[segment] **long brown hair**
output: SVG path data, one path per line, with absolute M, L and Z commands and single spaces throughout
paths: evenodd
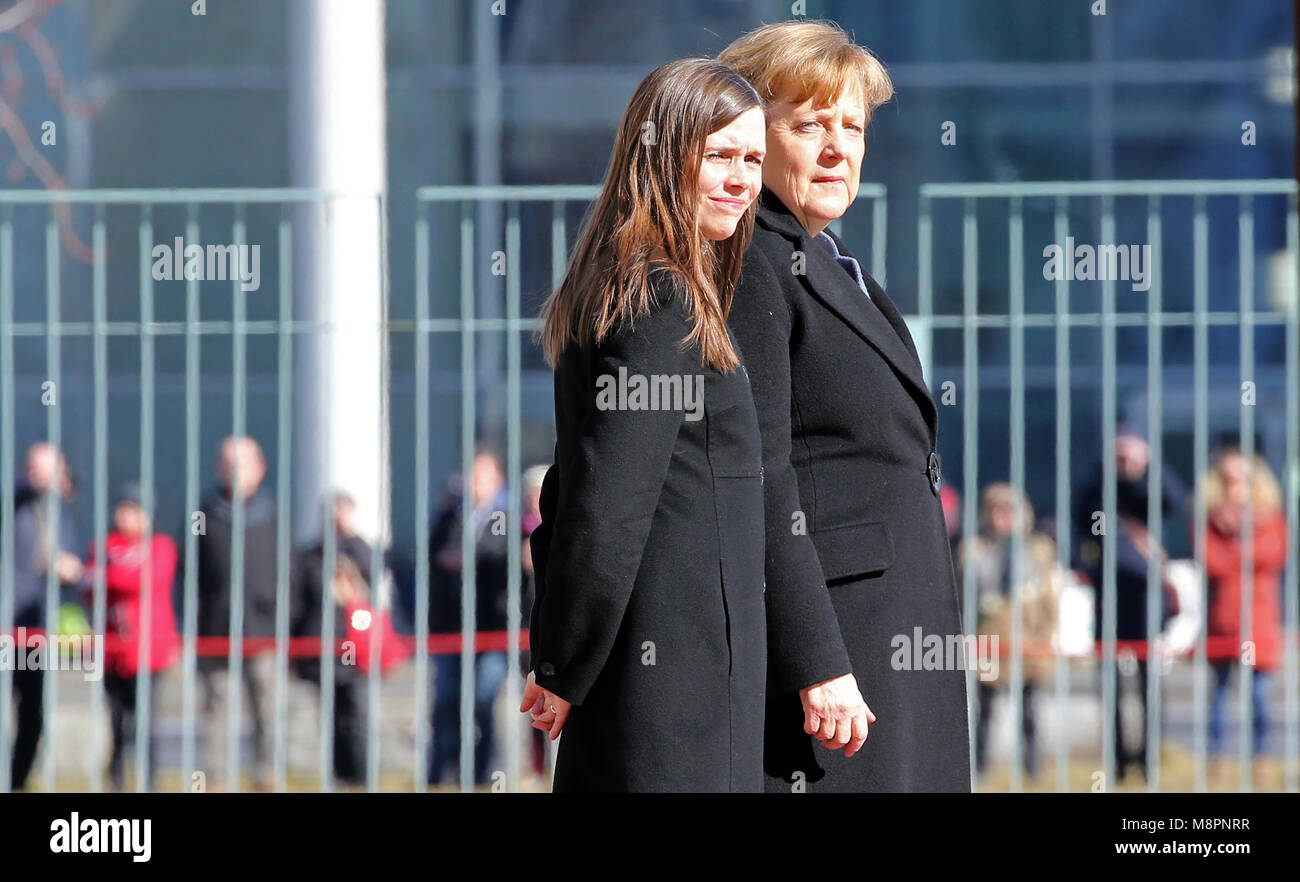
M 752 108 L 765 106 L 756 91 L 729 66 L 709 59 L 680 59 L 655 68 L 638 86 L 622 119 L 603 186 L 581 229 L 564 277 L 543 307 L 542 345 L 547 361 L 553 368 L 568 345 L 602 341 L 616 325 L 633 320 L 651 309 L 650 272 L 660 266 L 673 274 L 687 294 L 687 309 L 694 326 L 680 344 L 698 343 L 703 362 L 728 373 L 740 363 L 726 331 L 726 319 L 754 224 L 755 200 L 741 218 L 733 235 L 722 241 L 707 241 L 698 228 L 698 178 L 706 138 Z

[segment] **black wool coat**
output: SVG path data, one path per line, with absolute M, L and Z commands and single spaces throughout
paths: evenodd
M 766 575 L 769 597 L 828 594 L 857 682 L 876 717 L 863 750 L 850 759 L 821 747 L 804 732 L 797 689 L 836 672 L 834 640 L 825 659 L 817 659 L 818 647 L 803 647 L 808 659 L 786 669 L 773 668 L 768 694 L 765 767 L 768 792 L 789 792 L 797 782 L 810 791 L 968 791 L 970 786 L 966 690 L 958 598 L 944 520 L 929 454 L 936 448 L 937 410 L 924 380 L 917 352 L 901 315 L 880 286 L 864 273 L 871 299 L 772 193 L 764 189 L 729 322 L 745 354 L 761 430 L 767 486 Z M 799 634 L 800 603 L 769 610 L 770 634 Z M 805 634 L 819 635 L 824 627 L 821 606 L 805 601 Z M 945 651 L 923 655 L 940 639 Z M 850 254 L 836 237 L 839 253 Z
M 559 741 L 554 787 L 555 791 L 761 791 L 766 650 L 764 599 L 761 441 L 745 370 L 724 374 L 702 364 L 698 347 L 679 345 L 690 329 L 681 291 L 666 272 L 656 270 L 651 279 L 658 306 L 593 347 L 569 346 L 556 370 L 557 459 L 543 483 L 542 523 L 529 539 L 539 583 L 530 626 L 531 664 L 538 683 L 575 704 Z M 677 377 L 703 387 L 703 408 L 604 409 L 596 397 L 601 375 L 618 378 L 622 369 L 631 377 Z
M 225 637 L 229 635 L 232 591 L 233 503 L 222 489 L 214 487 L 200 503 L 206 516 L 205 533 L 197 539 L 197 635 Z M 265 489 L 260 489 L 244 501 L 243 539 L 244 545 L 243 587 L 244 597 L 244 636 L 275 636 L 276 589 L 278 576 L 278 516 L 275 503 Z M 225 664 L 225 657 L 203 657 L 199 665 L 220 667 Z M 183 614 L 183 581 L 178 579 L 176 590 L 179 596 L 177 608 Z M 182 532 L 180 548 L 185 543 Z
M 331 582 L 324 578 L 325 548 L 323 538 L 296 551 L 292 560 L 290 578 L 290 634 L 295 637 L 321 637 L 323 633 L 323 603 L 332 590 Z M 372 562 L 371 546 L 360 536 L 336 535 L 335 552 L 337 558 L 346 556 L 352 560 L 369 587 Z M 294 667 L 298 676 L 315 683 L 320 682 L 321 662 L 317 656 L 294 659 Z M 330 603 L 334 613 L 333 635 L 336 640 L 346 638 L 348 623 L 343 607 Z M 357 664 L 344 664 L 340 655 L 335 665 L 336 677 L 345 680 L 366 678 Z

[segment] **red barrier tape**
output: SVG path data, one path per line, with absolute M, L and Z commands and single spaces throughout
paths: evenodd
M 427 647 L 429 655 L 452 655 L 462 652 L 462 635 L 458 632 L 428 635 Z M 313 636 L 289 638 L 286 642 L 289 658 L 321 658 L 323 639 Z M 195 637 L 196 655 L 203 657 L 225 657 L 229 655 L 230 641 L 228 637 L 212 636 Z M 475 633 L 475 652 L 506 651 L 509 645 L 509 631 L 485 631 Z M 275 651 L 277 643 L 276 637 L 245 637 L 242 641 L 242 653 L 246 657 Z M 106 651 L 137 649 L 135 641 L 128 643 L 118 636 L 110 634 L 104 636 L 102 641 Z M 418 639 L 411 635 L 397 635 L 397 641 L 409 652 L 414 653 Z M 45 637 L 44 629 L 26 629 L 24 633 L 28 647 L 34 637 Z M 528 632 L 521 629 L 519 649 L 526 652 L 529 647 Z M 344 638 L 336 638 L 334 654 L 341 655 L 344 650 Z M 60 635 L 66 639 L 92 635 Z
M 1101 641 L 1094 641 L 1094 653 L 1087 655 L 1064 655 L 1056 651 L 1049 640 L 1022 640 L 1024 658 L 1028 660 L 1043 658 L 1090 659 L 1101 659 L 1103 646 Z M 1241 653 L 1240 639 L 1229 636 L 1213 636 L 1206 639 L 1206 655 L 1209 660 L 1237 659 Z M 428 635 L 427 643 L 429 655 L 453 655 L 462 652 L 462 635 L 458 632 Z M 314 637 L 291 637 L 286 641 L 289 658 L 321 658 L 322 638 Z M 474 635 L 474 652 L 506 651 L 509 645 L 509 631 L 480 631 Z M 218 636 L 200 636 L 195 638 L 197 655 L 203 657 L 228 657 L 230 638 Z M 276 651 L 276 637 L 245 637 L 242 642 L 243 655 L 247 657 Z M 1149 656 L 1148 640 L 1116 640 L 1116 654 L 1131 652 L 1141 661 Z M 116 635 L 107 635 L 102 639 L 106 651 L 135 649 L 138 644 L 126 642 Z M 410 653 L 414 653 L 418 641 L 413 635 L 397 635 L 398 642 Z M 1012 656 L 1010 639 L 998 639 L 998 656 L 1005 659 Z M 529 636 L 526 629 L 520 629 L 519 651 L 526 652 L 529 648 Z M 43 629 L 25 629 L 27 639 L 46 636 Z M 334 655 L 341 655 L 344 650 L 344 638 L 336 638 Z M 1173 657 L 1187 659 L 1196 654 L 1194 650 L 1180 653 Z M 1292 634 L 1289 639 L 1294 643 L 1300 643 L 1300 634 Z M 87 635 L 61 635 L 66 638 Z

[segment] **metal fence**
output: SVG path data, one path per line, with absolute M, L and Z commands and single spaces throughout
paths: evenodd
M 198 636 L 195 532 L 183 530 L 180 755 L 174 764 L 180 789 L 201 787 L 199 657 L 224 657 L 233 684 L 243 680 L 244 653 L 274 653 L 271 769 L 275 789 L 333 789 L 334 665 L 321 665 L 316 775 L 296 775 L 291 739 L 296 717 L 289 659 L 332 650 L 339 642 L 332 615 L 323 615 L 319 640 L 305 640 L 289 631 L 292 483 L 303 430 L 293 420 L 305 377 L 329 409 L 337 363 L 317 376 L 294 371 L 295 351 L 319 346 L 343 329 L 295 310 L 295 266 L 314 266 L 324 300 L 337 296 L 319 255 L 301 246 L 301 228 L 332 225 L 339 194 L 304 190 L 0 192 L 0 634 L 14 633 L 14 504 L 18 463 L 15 424 L 58 447 L 89 447 L 95 559 L 104 560 L 111 464 L 149 486 L 184 486 L 184 501 L 159 499 L 163 516 L 186 519 L 201 507 L 200 459 L 221 436 L 255 434 L 272 438 L 277 522 L 274 638 L 246 638 L 236 611 L 223 641 Z M 1300 746 L 1295 528 L 1300 490 L 1297 305 L 1256 309 L 1256 199 L 1275 199 L 1261 210 L 1284 226 L 1292 299 L 1299 251 L 1294 181 L 1136 182 L 924 185 L 919 192 L 915 309 L 908 303 L 910 278 L 892 287 L 914 331 L 941 414 L 941 443 L 961 442 L 945 456 L 961 483 L 964 541 L 975 536 L 980 486 L 1000 478 L 1054 504 L 1058 565 L 1069 570 L 1076 534 L 1070 505 L 1084 452 L 1101 459 L 1105 513 L 1115 509 L 1114 441 L 1122 395 L 1140 372 L 1151 449 L 1150 488 L 1161 487 L 1171 384 L 1165 335 L 1191 332 L 1193 472 L 1208 469 L 1211 430 L 1224 428 L 1211 391 L 1211 328 L 1238 329 L 1240 380 L 1279 379 L 1259 386 L 1271 421 L 1282 424 L 1280 458 L 1291 541 L 1285 578 L 1284 753 L 1287 789 L 1298 789 Z M 365 678 L 366 789 L 425 789 L 431 744 L 430 657 L 459 657 L 459 789 L 475 787 L 476 658 L 484 651 L 505 652 L 504 709 L 513 715 L 520 693 L 522 566 L 523 379 L 534 320 L 524 315 L 525 280 L 546 270 L 524 265 L 525 243 L 549 245 L 549 285 L 559 282 L 572 238 L 567 210 L 595 197 L 595 187 L 432 187 L 417 191 L 410 290 L 389 292 L 386 256 L 378 269 L 382 336 L 380 459 L 372 486 L 382 520 L 410 505 L 412 570 L 411 660 L 386 682 L 375 662 Z M 467 480 L 484 433 L 483 390 L 503 381 L 509 627 L 504 634 L 479 632 L 474 532 L 461 531 L 460 635 L 429 634 L 433 447 L 450 444 Z M 212 282 L 185 279 L 185 300 L 159 312 L 150 254 L 173 228 L 188 242 L 203 242 L 203 212 L 219 212 L 231 245 L 275 241 L 277 293 L 250 316 L 239 282 L 218 286 L 232 296 L 230 318 L 209 318 L 202 301 Z M 1072 713 L 1091 686 L 1070 679 L 1101 661 L 1101 761 L 1106 789 L 1115 778 L 1116 666 L 1126 651 L 1161 653 L 1158 628 L 1134 649 L 1116 639 L 1115 536 L 1106 532 L 1101 645 L 1070 661 L 1057 644 L 1054 711 L 1056 789 L 1071 789 L 1071 759 L 1088 766 L 1096 750 L 1071 747 Z M 1094 282 L 1027 277 L 1027 243 L 1058 243 L 1085 228 L 1104 246 L 1134 222 L 1154 256 L 1147 297 L 1136 310 L 1117 308 L 1115 279 Z M 42 787 L 102 789 L 104 683 L 91 684 L 88 716 L 70 717 L 60 699 L 58 676 L 45 676 Z M 1191 659 L 1195 789 L 1206 789 L 1209 650 L 1205 632 L 1204 511 L 1198 503 L 1192 531 L 1201 615 Z M 1211 309 L 1211 202 L 1237 199 L 1238 308 Z M 850 242 L 884 283 L 888 202 L 883 186 L 863 185 Z M 138 346 L 138 424 L 113 420 L 109 348 L 113 340 Z M 522 755 L 530 732 L 518 718 L 506 729 L 492 786 L 511 790 L 529 786 Z M 436 361 L 458 347 L 459 426 L 432 413 Z M 150 751 L 153 676 L 136 681 L 135 782 L 145 787 Z M 1026 653 L 1017 588 L 1010 644 L 1012 732 L 1021 732 Z M 75 288 L 88 317 L 67 317 L 65 277 L 81 276 L 67 240 L 88 222 L 89 295 Z M 13 670 L 0 673 L 0 790 L 8 789 L 14 722 Z M 504 243 L 502 316 L 485 317 L 482 255 L 499 239 Z M 239 787 L 244 722 L 240 701 L 230 701 L 225 716 L 225 767 L 232 790 Z M 91 726 L 83 777 L 62 770 L 56 744 L 74 720 Z M 1160 757 L 1164 666 L 1154 663 L 1148 685 L 1147 757 Z M 1190 218 L 1190 266 L 1172 266 L 1162 250 L 1170 210 Z M 1241 789 L 1249 789 L 1251 689 L 1240 689 Z M 243 610 L 242 527 L 236 519 L 232 549 L 231 610 Z M 103 570 L 93 578 L 89 627 L 102 640 L 107 627 Z M 392 389 L 405 378 L 413 389 L 410 440 L 391 431 L 401 414 Z M 45 575 L 45 632 L 59 632 L 60 588 L 52 566 Z M 158 385 L 159 347 L 170 344 L 184 392 Z M 1120 329 L 1145 330 L 1146 364 L 1138 366 L 1116 342 Z M 138 294 L 134 318 L 113 318 L 108 311 L 110 286 Z M 1005 235 L 1006 266 L 981 266 L 980 238 Z M 1080 370 L 1078 332 L 1098 335 L 1100 370 Z M 1254 342 L 1261 327 L 1283 335 L 1284 351 L 1257 362 Z M 1256 405 L 1241 403 L 1237 421 L 1245 451 L 1255 449 Z M 380 530 L 368 565 L 371 587 L 384 584 L 386 532 Z M 1158 620 L 1162 574 L 1154 556 L 1148 574 L 1148 622 Z M 962 579 L 967 633 L 975 633 L 975 578 L 967 567 Z M 1022 738 L 1010 738 L 1008 789 L 1021 790 Z M 498 372 L 476 357 L 484 341 L 504 341 L 504 368 Z M 1192 276 L 1190 303 L 1182 304 L 1163 281 L 1184 271 Z M 137 261 L 109 268 L 115 229 Z M 337 550 L 332 530 L 322 528 L 323 572 L 333 572 Z M 1005 445 L 989 421 L 1006 391 Z M 1012 536 L 1013 585 L 1019 585 L 1024 536 Z M 1100 407 L 1074 401 L 1085 379 L 1100 392 Z M 550 205 L 549 227 L 536 234 L 523 220 Z M 1050 415 L 1026 405 L 1034 389 L 1051 396 Z M 221 342 L 217 366 L 205 368 L 203 340 Z M 51 492 L 44 503 L 47 526 L 58 523 L 59 497 Z M 371 194 L 388 255 L 386 203 Z M 936 242 L 962 253 L 956 264 L 936 262 Z M 1079 429 L 1096 425 L 1093 450 L 1079 449 Z M 1147 516 L 1156 537 L 1167 530 L 1158 504 Z M 1052 463 L 1036 463 L 1049 448 L 1033 440 L 1053 430 Z M 37 399 L 48 381 L 61 397 L 55 406 Z M 1073 308 L 1096 285 L 1100 307 Z M 1160 788 L 1161 762 L 1148 764 L 1150 788 Z M 410 349 L 410 365 L 391 365 L 393 351 Z M 334 420 L 314 443 L 329 451 Z M 108 216 L 116 210 L 136 212 L 116 228 Z M 1027 335 L 1046 336 L 1052 345 L 1026 346 Z M 461 518 L 471 517 L 469 491 L 461 495 Z M 330 585 L 320 585 L 321 603 L 332 609 Z M 377 639 L 368 645 L 372 663 L 383 654 Z M 44 297 L 26 297 L 42 275 Z M 138 458 L 114 453 L 135 444 Z M 180 400 L 170 421 L 168 395 Z M 435 315 L 455 302 L 455 315 Z

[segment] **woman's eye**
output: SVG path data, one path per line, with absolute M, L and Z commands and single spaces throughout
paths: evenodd
M 724 159 L 725 157 L 723 153 L 717 152 L 711 152 L 706 154 L 706 158 L 711 159 Z
M 747 161 L 754 164 L 761 166 L 762 161 L 759 157 L 750 156 L 752 157 L 747 157 Z

